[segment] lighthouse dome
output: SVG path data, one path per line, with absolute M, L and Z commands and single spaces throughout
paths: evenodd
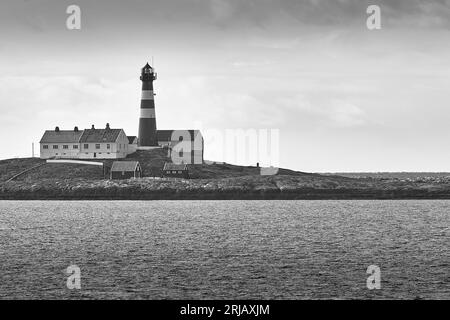
M 152 81 L 157 79 L 157 75 L 154 68 L 150 66 L 148 62 L 147 62 L 145 66 L 141 69 L 141 80 L 148 81 Z
M 142 73 L 153 73 L 153 69 L 147 62 L 146 64 L 142 69 Z

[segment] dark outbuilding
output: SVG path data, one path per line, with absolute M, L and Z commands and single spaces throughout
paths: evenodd
M 163 172 L 163 177 L 167 177 L 182 178 L 187 179 L 189 178 L 189 174 L 188 167 L 186 164 L 181 164 L 167 163 L 167 161 L 164 165 Z
M 142 170 L 139 162 L 137 161 L 114 161 L 110 171 L 110 179 L 121 179 L 138 178 L 142 177 Z

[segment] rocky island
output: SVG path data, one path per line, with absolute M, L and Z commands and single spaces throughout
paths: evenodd
M 140 179 L 112 180 L 105 178 L 101 169 L 97 167 L 69 164 L 52 164 L 36 158 L 24 158 L 4 160 L 0 161 L 0 199 L 30 199 L 99 200 L 112 199 L 123 200 L 190 199 L 360 199 L 450 199 L 450 174 L 390 174 L 317 174 L 281 169 L 274 175 L 261 175 L 260 168 L 249 166 L 239 166 L 221 163 L 214 163 L 189 166 L 191 179 L 160 178 L 159 172 L 167 158 L 166 153 L 161 148 L 151 151 L 138 151 L 126 158 L 139 161 L 142 167 L 144 176 Z

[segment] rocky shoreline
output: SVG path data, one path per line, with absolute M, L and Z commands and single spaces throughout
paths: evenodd
M 39 181 L 13 181 L 0 184 L 0 200 L 6 200 L 224 200 L 257 200 L 268 199 L 291 200 L 309 200 L 393 199 L 450 199 L 450 183 L 437 184 L 424 182 L 382 181 L 371 179 L 356 179 L 334 176 L 311 175 L 297 176 L 250 176 L 216 179 L 194 179 L 190 180 L 172 179 L 158 179 L 150 178 L 123 180 L 51 179 L 43 179 Z

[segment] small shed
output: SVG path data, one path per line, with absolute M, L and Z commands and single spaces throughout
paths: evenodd
M 164 165 L 163 172 L 163 177 L 168 177 L 183 178 L 188 179 L 189 177 L 189 173 L 187 164 L 181 164 L 167 163 L 167 161 Z
M 110 179 L 121 179 L 138 178 L 142 177 L 142 170 L 139 162 L 137 161 L 115 161 L 112 165 L 110 172 Z

